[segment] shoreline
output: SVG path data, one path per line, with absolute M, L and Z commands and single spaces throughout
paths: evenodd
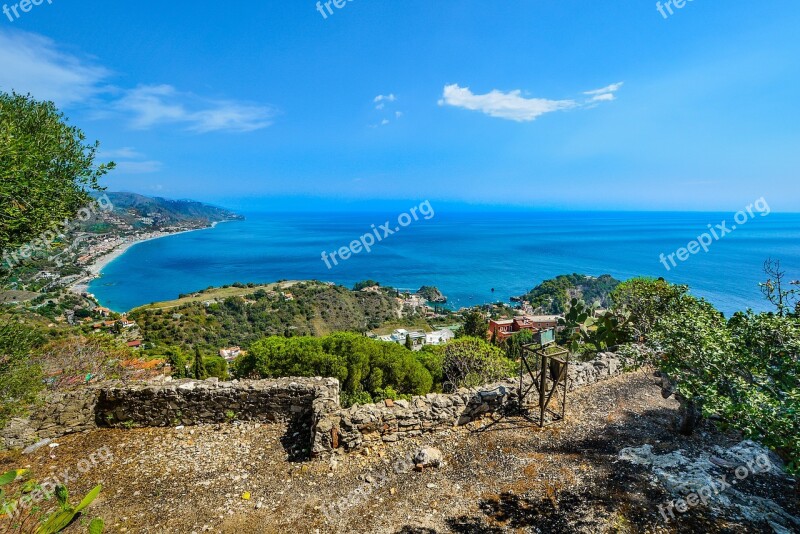
M 198 231 L 213 229 L 219 224 L 226 221 L 215 221 L 209 226 L 202 228 L 198 228 L 183 230 L 172 232 L 152 232 L 145 237 L 137 238 L 130 240 L 124 242 L 107 253 L 97 258 L 89 264 L 85 266 L 84 270 L 90 274 L 80 279 L 69 285 L 67 289 L 71 292 L 79 294 L 88 293 L 89 284 L 94 280 L 102 276 L 102 271 L 110 264 L 124 255 L 128 250 L 137 245 L 146 242 L 177 235 Z

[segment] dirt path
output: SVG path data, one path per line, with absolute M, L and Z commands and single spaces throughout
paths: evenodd
M 766 523 L 748 522 L 734 515 L 718 517 L 700 505 L 667 523 L 659 513 L 658 506 L 675 498 L 653 479 L 647 467 L 618 460 L 620 449 L 649 444 L 657 454 L 681 449 L 693 455 L 717 445 L 730 448 L 742 438 L 707 428 L 690 438 L 676 437 L 670 427 L 676 414 L 676 401 L 663 399 L 652 375 L 636 372 L 579 390 L 570 396 L 566 424 L 541 430 L 520 417 L 499 418 L 373 450 L 307 462 L 291 462 L 292 432 L 279 425 L 241 424 L 175 429 L 104 430 L 60 439 L 58 448 L 43 448 L 28 456 L 0 456 L 0 467 L 27 464 L 40 479 L 71 468 L 70 488 L 75 496 L 101 482 L 105 489 L 90 514 L 105 517 L 109 532 L 237 532 L 384 532 L 388 533 L 607 532 L 773 532 Z M 798 484 L 789 478 L 753 476 L 737 489 L 776 501 L 788 511 L 798 516 Z M 406 468 L 403 460 L 424 444 L 440 448 L 446 465 L 419 473 Z M 76 467 L 103 447 L 114 456 L 110 462 L 101 461 L 83 473 Z

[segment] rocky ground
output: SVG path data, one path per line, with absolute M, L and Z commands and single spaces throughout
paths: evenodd
M 66 437 L 26 455 L 6 453 L 0 457 L 0 472 L 12 467 L 29 467 L 39 479 L 68 476 L 73 496 L 101 483 L 105 489 L 88 514 L 105 518 L 108 532 L 152 533 L 251 532 L 383 532 L 387 533 L 612 532 L 800 532 L 800 485 L 777 471 L 751 472 L 734 487 L 723 488 L 714 498 L 665 517 L 658 509 L 677 499 L 673 492 L 689 492 L 703 476 L 736 480 L 735 471 L 755 449 L 739 445 L 742 437 L 707 427 L 691 438 L 676 436 L 671 429 L 678 403 L 662 398 L 655 378 L 640 371 L 600 383 L 570 394 L 566 422 L 542 430 L 519 416 L 496 417 L 477 424 L 361 452 L 308 461 L 295 445 L 303 430 L 276 425 L 236 424 L 164 429 L 103 430 Z M 426 445 L 441 450 L 444 465 L 416 472 L 409 459 Z M 82 532 L 77 524 L 69 530 Z

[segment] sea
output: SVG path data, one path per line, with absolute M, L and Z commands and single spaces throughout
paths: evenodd
M 396 212 L 320 213 L 244 213 L 246 220 L 222 223 L 212 228 L 139 243 L 104 268 L 102 276 L 91 283 L 89 289 L 102 304 L 120 313 L 148 303 L 175 299 L 180 294 L 238 282 L 266 283 L 281 280 L 319 280 L 349 286 L 369 278 L 387 286 L 415 290 L 424 285 L 436 286 L 449 298 L 448 307 L 455 308 L 508 300 L 530 290 L 543 281 L 561 274 L 611 275 L 621 280 L 637 276 L 663 277 L 671 282 L 690 285 L 692 293 L 708 300 L 727 315 L 749 308 L 759 311 L 771 309 L 760 293 L 764 260 L 780 260 L 789 280 L 800 280 L 800 214 L 756 213 L 735 220 L 732 213 L 668 212 L 585 212 L 454 210 L 441 209 L 435 212 L 406 213 L 399 217 Z M 700 238 L 708 244 L 680 252 Z M 363 246 L 375 240 L 368 253 Z

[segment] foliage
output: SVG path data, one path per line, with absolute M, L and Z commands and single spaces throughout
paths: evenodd
M 204 365 L 206 372 L 206 377 L 215 377 L 221 380 L 228 380 L 228 365 L 226 360 L 219 356 L 211 356 L 213 357 L 204 358 Z
M 340 286 L 333 286 L 318 282 L 305 282 L 292 285 L 293 300 L 285 300 L 276 292 L 257 291 L 206 306 L 201 302 L 182 304 L 165 313 L 161 309 L 147 308 L 138 309 L 130 314 L 148 341 L 172 345 L 201 345 L 215 347 L 238 345 L 246 349 L 253 343 L 266 336 L 287 335 L 305 336 L 310 335 L 322 336 L 334 331 L 362 331 L 379 327 L 385 322 L 397 319 L 397 307 L 393 297 L 383 291 L 379 292 L 352 291 Z
M 206 368 L 204 359 L 200 351 L 199 347 L 195 347 L 195 352 L 193 361 L 192 366 L 192 371 L 193 377 L 197 380 L 204 380 L 208 377 L 208 373 Z
M 507 358 L 513 361 L 517 361 L 522 355 L 523 349 L 523 345 L 534 342 L 535 334 L 528 330 L 523 330 L 506 339 L 503 343 L 505 352 Z
M 188 363 L 188 359 L 181 347 L 175 346 L 171 346 L 165 351 L 165 355 L 169 363 L 172 370 L 172 377 L 177 379 L 188 378 L 189 372 L 187 368 Z
M 743 430 L 748 437 L 758 440 L 778 451 L 790 461 L 789 469 L 796 473 L 800 471 L 800 320 L 793 317 L 782 317 L 769 314 L 757 314 L 749 312 L 736 314 L 729 323 L 734 349 L 736 377 L 733 387 L 728 395 L 730 401 L 723 404 L 719 410 L 722 416 L 734 426 Z
M 41 342 L 41 336 L 37 331 L 17 321 L 0 320 L 0 427 L 4 426 L 8 419 L 24 413 L 27 407 L 34 402 L 42 388 L 42 372 L 39 366 L 31 362 L 30 355 L 35 346 Z
M 126 371 L 121 364 L 131 356 L 130 350 L 111 337 L 103 335 L 86 337 L 74 336 L 53 340 L 35 352 L 32 361 L 40 366 L 44 375 L 48 388 L 52 390 L 63 389 L 75 384 L 84 383 L 91 379 L 97 380 L 115 378 L 125 378 Z
M 620 284 L 611 295 L 614 311 L 628 314 L 629 319 L 624 326 L 628 340 L 646 341 L 656 326 L 659 320 L 673 310 L 677 302 L 688 293 L 688 286 L 670 284 L 662 278 L 658 279 L 641 277 L 631 279 Z
M 515 374 L 515 364 L 505 357 L 502 350 L 479 338 L 466 337 L 455 340 L 445 346 L 443 362 L 444 385 L 446 390 L 455 390 L 462 387 L 474 387 L 507 378 Z
M 0 476 L 0 527 L 5 527 L 3 531 L 30 534 L 55 534 L 61 532 L 71 525 L 99 495 L 102 489 L 101 485 L 95 486 L 76 506 L 69 503 L 69 492 L 65 486 L 59 485 L 49 490 L 35 481 L 27 479 L 28 472 L 24 470 L 12 470 Z M 88 527 L 88 533 L 93 534 L 102 534 L 104 527 L 103 520 L 93 518 Z M 50 503 L 55 496 L 55 503 Z
M 354 402 L 367 403 L 367 398 L 379 398 L 389 388 L 402 395 L 417 395 L 429 393 L 434 386 L 431 374 L 412 352 L 400 345 L 373 340 L 353 333 L 337 333 L 321 338 L 300 336 L 288 338 L 278 336 L 266 338 L 253 344 L 246 355 L 237 360 L 236 375 L 240 377 L 324 376 L 337 378 L 342 383 L 342 402 L 346 405 Z
M 578 352 L 580 345 L 589 340 L 589 328 L 593 326 L 595 322 L 593 315 L 594 311 L 592 307 L 587 306 L 585 302 L 574 297 L 569 304 L 568 309 L 563 317 L 559 318 L 558 323 L 561 328 L 565 343 L 572 353 Z
M 638 361 L 656 365 L 668 381 L 668 388 L 680 400 L 683 417 L 680 430 L 690 433 L 699 415 L 716 416 L 725 426 L 734 428 L 774 449 L 788 460 L 788 469 L 795 473 L 800 472 L 800 367 L 800 318 L 753 312 L 737 313 L 728 321 L 706 301 L 689 296 L 684 286 L 671 286 L 663 281 L 636 279 L 621 289 L 630 303 L 639 297 L 643 302 L 633 306 L 631 321 L 638 338 L 646 340 L 646 349 L 633 346 L 631 352 Z
M 609 275 L 604 275 L 597 277 L 593 277 L 577 274 L 561 275 L 553 279 L 546 280 L 526 294 L 520 297 L 521 300 L 529 302 L 533 307 L 543 313 L 559 315 L 565 312 L 571 299 L 576 297 L 593 304 L 597 304 L 603 307 L 608 307 L 610 303 L 609 295 L 620 282 Z
M 767 300 L 777 308 L 778 315 L 782 317 L 795 311 L 800 309 L 800 290 L 793 288 L 788 290 L 787 285 L 798 286 L 800 282 L 796 281 L 788 283 L 784 281 L 785 273 L 782 269 L 780 260 L 767 259 L 764 264 L 763 269 L 768 276 L 767 281 L 759 284 L 762 293 Z
M 423 297 L 427 302 L 443 303 L 447 302 L 447 299 L 436 286 L 422 286 L 417 292 L 417 294 Z
M 363 289 L 371 287 L 380 286 L 380 283 L 371 279 L 366 280 L 362 281 L 356 283 L 353 288 L 353 291 L 359 291 Z
M 28 96 L 0 92 L 0 251 L 22 245 L 55 227 L 61 221 L 72 217 L 90 201 L 89 190 L 99 190 L 98 179 L 112 169 L 114 165 L 95 165 L 94 161 L 98 144 L 86 144 L 84 132 L 74 126 L 70 126 L 65 116 L 57 110 L 53 102 L 39 102 Z
M 463 327 L 459 334 L 460 336 L 473 337 L 482 339 L 486 339 L 488 334 L 488 326 L 485 316 L 478 310 L 472 310 L 465 315 Z

